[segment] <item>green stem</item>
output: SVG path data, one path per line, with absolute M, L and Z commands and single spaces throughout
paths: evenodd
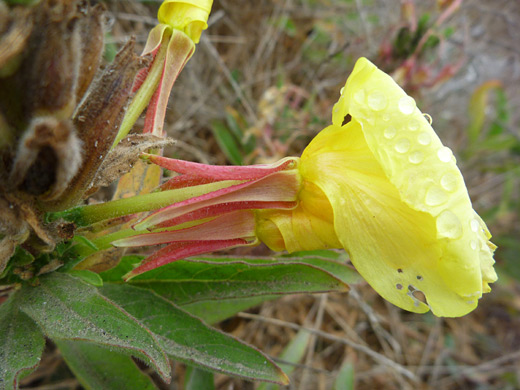
M 82 206 L 59 212 L 54 212 L 46 214 L 46 221 L 51 222 L 62 218 L 67 221 L 75 223 L 77 227 L 84 227 L 104 220 L 137 213 L 157 210 L 166 206 L 224 188 L 240 183 L 240 181 L 229 180 L 224 181 L 183 188 L 145 194 L 127 198 L 110 201 L 105 203 Z

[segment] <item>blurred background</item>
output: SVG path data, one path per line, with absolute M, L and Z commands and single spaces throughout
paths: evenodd
M 416 99 L 421 110 L 433 117 L 433 125 L 445 145 L 454 150 L 475 208 L 487 223 L 498 249 L 495 256 L 499 279 L 474 312 L 460 319 L 444 319 L 405 312 L 383 301 L 367 284 L 354 286 L 349 294 L 291 296 L 268 302 L 217 326 L 262 350 L 290 371 L 291 385 L 283 389 L 314 390 L 385 389 L 520 389 L 520 1 L 516 0 L 220 0 L 215 0 L 208 28 L 195 53 L 174 86 L 167 114 L 167 133 L 178 141 L 165 155 L 210 164 L 249 164 L 275 161 L 287 155 L 299 155 L 315 134 L 331 122 L 331 109 L 357 58 L 363 55 L 390 74 Z M 142 48 L 149 30 L 157 24 L 155 17 L 160 1 L 106 1 L 109 12 L 105 61 L 110 61 L 120 46 L 134 34 Z M 22 389 L 80 389 L 56 353 L 47 353 L 41 368 L 23 382 Z M 278 389 L 217 375 L 215 389 Z M 178 363 L 173 382 L 161 389 L 182 389 L 184 367 Z M 262 247 L 234 254 L 263 255 L 270 253 Z

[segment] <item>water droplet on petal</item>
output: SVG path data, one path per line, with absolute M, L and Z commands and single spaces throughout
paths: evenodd
M 408 96 L 405 96 L 400 99 L 398 103 L 398 107 L 402 114 L 408 115 L 412 114 L 416 107 L 416 104 L 414 99 Z
M 415 119 L 413 119 L 409 121 L 408 125 L 408 129 L 411 131 L 416 131 L 420 126 L 420 122 Z
M 470 221 L 470 225 L 471 229 L 473 232 L 477 232 L 479 228 L 480 224 L 479 223 L 476 219 L 474 219 Z
M 471 240 L 470 245 L 470 246 L 472 250 L 476 250 L 478 245 L 478 244 L 477 240 Z
M 382 121 L 388 122 L 390 119 L 390 115 L 388 114 L 384 114 L 382 118 L 384 120 Z
M 368 97 L 367 101 L 370 108 L 375 111 L 380 111 L 386 108 L 387 104 L 387 100 L 384 94 L 380 92 L 376 91 L 376 92 L 371 93 Z
M 418 136 L 418 142 L 422 145 L 426 146 L 430 144 L 431 142 L 431 135 L 427 132 L 426 131 L 421 133 Z
M 384 137 L 388 139 L 390 139 L 394 138 L 397 132 L 397 130 L 393 127 L 389 127 L 384 130 Z
M 447 238 L 456 239 L 462 236 L 462 226 L 459 220 L 455 214 L 448 210 L 444 210 L 438 217 L 436 223 L 438 233 Z
M 441 188 L 436 186 L 433 186 L 427 191 L 425 201 L 428 206 L 438 206 L 447 202 L 448 198 L 448 194 Z
M 451 161 L 453 154 L 450 148 L 446 147 L 442 147 L 437 151 L 437 155 L 440 161 L 446 163 Z
M 432 125 L 433 121 L 432 117 L 429 114 L 425 113 L 423 115 L 430 125 Z
M 395 146 L 395 150 L 400 153 L 405 153 L 408 151 L 409 151 L 411 144 L 409 139 L 405 138 L 402 138 L 397 141 Z
M 365 92 L 363 89 L 359 89 L 354 93 L 353 98 L 356 102 L 360 104 L 364 104 L 365 102 Z
M 450 192 L 454 192 L 457 188 L 458 183 L 457 176 L 452 173 L 445 173 L 441 178 L 440 183 L 443 188 L 447 191 Z
M 424 157 L 423 153 L 420 151 L 416 151 L 412 153 L 411 153 L 409 157 L 409 161 L 412 163 L 417 164 L 421 163 L 423 161 Z

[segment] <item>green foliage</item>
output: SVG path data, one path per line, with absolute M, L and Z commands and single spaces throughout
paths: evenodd
M 214 390 L 214 379 L 212 373 L 188 366 L 186 373 L 184 386 L 184 390 L 197 390 L 201 389 L 208 390 Z
M 294 371 L 295 365 L 303 359 L 307 346 L 310 340 L 311 334 L 306 329 L 302 329 L 293 337 L 289 343 L 284 349 L 278 358 L 281 362 L 282 361 L 287 363 L 280 363 L 280 367 L 288 377 Z M 256 390 L 273 390 L 280 389 L 280 387 L 273 384 L 262 383 Z
M 254 151 L 256 144 L 256 139 L 246 132 L 247 128 L 247 123 L 241 115 L 234 111 L 230 111 L 226 112 L 224 121 L 214 120 L 211 125 L 211 128 L 216 141 L 224 154 L 233 165 L 244 165 L 246 157 Z
M 296 256 L 247 259 L 227 257 L 208 257 L 179 261 L 138 276 L 127 283 L 122 283 L 121 277 L 143 258 L 139 256 L 126 256 L 117 267 L 100 274 L 83 270 L 50 273 L 34 279 L 32 283 L 23 283 L 0 308 L 0 336 L 3 347 L 0 357 L 0 379 L 7 389 L 16 389 L 20 377 L 36 368 L 43 350 L 45 336 L 52 340 L 60 349 L 65 360 L 85 389 L 101 389 L 132 388 L 155 389 L 150 378 L 138 370 L 131 357 L 135 357 L 145 362 L 168 382 L 170 375 L 169 357 L 197 368 L 187 374 L 186 389 L 197 388 L 198 384 L 212 382 L 212 374 L 205 371 L 220 372 L 247 379 L 285 384 L 287 379 L 283 371 L 261 352 L 236 339 L 209 326 L 189 312 L 197 314 L 205 320 L 213 323 L 231 316 L 240 311 L 282 294 L 301 292 L 340 291 L 348 289 L 347 284 L 358 281 L 357 273 L 343 263 L 342 255 L 329 251 L 317 251 Z M 305 342 L 296 338 L 284 357 L 290 361 L 301 355 Z M 15 263 L 34 261 L 25 252 L 19 251 Z M 60 253 L 67 254 L 68 245 L 59 249 Z
M 346 284 L 358 280 L 357 273 L 345 265 L 332 260 L 317 258 L 260 258 L 248 259 L 224 257 L 202 257 L 194 259 L 181 260 L 147 272 L 132 279 L 127 283 L 149 289 L 179 305 L 203 301 L 212 301 L 226 299 L 248 298 L 258 296 L 307 292 L 344 291 L 348 288 Z M 105 281 L 122 282 L 122 276 L 132 269 L 138 258 L 124 258 L 118 267 L 101 274 Z
M 344 362 L 339 371 L 335 381 L 333 390 L 354 390 L 354 368 L 353 364 L 349 362 Z
M 139 370 L 131 357 L 123 353 L 109 349 L 101 345 L 79 340 L 72 341 L 68 340 L 54 340 L 67 364 L 83 387 L 89 390 L 133 389 L 148 390 L 152 390 L 157 389 L 149 377 Z
M 20 377 L 31 372 L 38 366 L 44 346 L 44 338 L 42 332 L 33 320 L 19 309 L 18 294 L 13 294 L 8 301 L 0 305 L 0 350 L 0 389 L 13 389 L 17 388 Z

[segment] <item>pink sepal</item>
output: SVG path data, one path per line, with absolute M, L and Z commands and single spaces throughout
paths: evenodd
M 143 261 L 142 264 L 131 271 L 124 276 L 124 280 L 126 281 L 138 275 L 174 261 L 202 254 L 249 244 L 245 239 L 232 239 L 230 240 L 204 241 L 176 242 L 171 244 L 154 253 Z
M 263 165 L 241 166 L 215 166 L 173 159 L 155 155 L 143 154 L 146 159 L 151 162 L 162 167 L 175 172 L 195 176 L 202 178 L 217 180 L 254 180 L 262 178 L 270 174 L 286 169 L 289 165 L 293 163 L 292 159 L 282 160 L 275 164 Z
M 210 240 L 226 240 L 238 238 L 247 238 L 255 236 L 255 218 L 253 210 L 242 210 L 226 214 L 209 221 L 188 228 L 171 231 L 165 231 L 153 233 L 148 233 L 134 236 L 115 241 L 111 244 L 118 247 L 134 247 L 163 244 L 167 243 L 183 241 L 194 241 L 198 240 L 202 237 L 206 237 Z
M 187 174 L 183 175 L 176 176 L 161 185 L 160 188 L 162 190 L 168 190 L 182 188 L 211 183 L 218 181 L 219 180 L 198 177 L 194 175 Z
M 292 209 L 297 206 L 297 202 L 262 202 L 246 201 L 244 202 L 239 202 L 221 203 L 201 208 L 183 215 L 161 223 L 156 226 L 159 228 L 163 228 L 175 226 L 184 223 L 207 218 L 213 217 L 233 211 L 251 209 L 249 210 L 262 209 Z
M 182 201 L 168 206 L 153 213 L 134 226 L 135 230 L 144 230 L 192 211 L 217 204 L 248 201 L 261 202 L 293 202 L 297 200 L 297 195 L 300 187 L 299 176 L 284 172 L 276 172 L 262 179 L 238 184 Z

